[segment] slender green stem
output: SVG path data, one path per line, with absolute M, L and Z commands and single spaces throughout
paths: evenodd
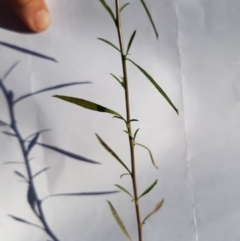
M 129 91 L 128 84 L 128 77 L 127 73 L 126 56 L 124 50 L 123 38 L 122 33 L 121 23 L 120 12 L 120 0 L 116 0 L 116 23 L 118 34 L 120 48 L 121 54 L 122 65 L 123 71 L 123 75 L 125 90 L 126 113 L 127 117 L 127 128 L 130 135 L 129 138 L 130 152 L 131 156 L 131 160 L 132 174 L 131 173 L 133 186 L 134 195 L 134 199 L 137 200 L 138 196 L 137 186 L 136 173 L 135 163 L 134 146 L 134 142 L 131 137 L 132 136 L 130 111 Z M 136 215 L 137 219 L 138 233 L 139 241 L 142 241 L 142 229 L 141 224 L 140 211 L 138 202 L 133 202 L 135 203 Z

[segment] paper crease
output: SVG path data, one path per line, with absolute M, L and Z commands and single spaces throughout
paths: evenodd
M 180 85 L 181 89 L 182 105 L 182 110 L 184 133 L 185 144 L 186 150 L 187 167 L 188 179 L 188 184 L 189 194 L 191 205 L 191 206 L 193 221 L 194 228 L 195 240 L 198 241 L 199 238 L 197 228 L 197 222 L 195 208 L 193 193 L 192 185 L 192 181 L 190 163 L 189 153 L 188 148 L 188 144 L 186 130 L 186 122 L 184 117 L 185 113 L 184 98 L 183 81 L 182 64 L 182 58 L 181 60 L 182 54 L 181 49 L 179 27 L 179 15 L 177 3 L 178 2 L 174 1 L 175 15 L 176 22 L 176 26 L 177 40 L 176 39 L 177 44 L 177 48 L 178 52 L 177 51 L 178 57 L 179 70 L 180 76 Z

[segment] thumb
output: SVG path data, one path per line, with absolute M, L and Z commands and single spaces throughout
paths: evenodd
M 48 10 L 44 0 L 10 0 L 16 12 L 19 16 L 30 29 L 35 32 L 40 32 L 44 30 L 49 26 L 50 22 L 50 18 Z

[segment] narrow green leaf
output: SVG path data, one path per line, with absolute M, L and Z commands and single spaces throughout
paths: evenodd
M 127 166 L 125 164 L 117 155 L 106 143 L 102 140 L 98 134 L 95 134 L 102 146 L 115 158 L 118 162 L 122 164 L 122 166 L 124 166 L 126 170 L 130 173 L 131 173 Z
M 137 198 L 139 199 L 151 191 L 157 183 L 158 180 L 155 180 L 142 194 Z
M 107 4 L 105 1 L 106 0 L 99 0 L 100 2 L 110 15 L 116 25 L 116 20 L 114 15 L 111 9 Z
M 114 111 L 103 106 L 97 104 L 93 102 L 92 102 L 82 99 L 71 97 L 59 95 L 52 96 L 63 100 L 80 106 L 87 109 L 95 111 L 109 113 L 120 117 L 122 116 L 118 113 Z
M 158 39 L 158 33 L 155 25 L 150 13 L 150 11 L 149 11 L 147 6 L 145 2 L 143 1 L 145 0 L 140 0 L 140 1 L 142 4 L 147 14 L 153 28 L 157 39 Z
M 109 41 L 105 39 L 101 38 L 96 38 L 99 40 L 109 45 L 115 49 L 120 52 L 120 50 L 113 44 Z
M 128 239 L 130 241 L 132 241 L 132 239 L 128 233 L 125 227 L 120 218 L 115 209 L 111 203 L 110 201 L 107 201 L 111 210 L 112 213 L 116 221 L 121 229 Z
M 156 83 L 154 79 L 142 68 L 133 61 L 132 60 L 127 58 L 128 62 L 129 61 L 139 69 L 149 80 L 161 94 L 165 99 L 172 107 L 176 112 L 178 115 L 178 110 L 174 105 L 170 99 L 160 86 Z
M 131 36 L 130 40 L 129 41 L 126 53 L 126 57 L 127 56 L 130 49 L 133 41 L 136 34 L 136 29 Z
M 124 8 L 128 6 L 130 3 L 128 3 L 124 4 L 120 9 L 120 12 L 122 12 Z
M 133 138 L 135 141 L 138 131 L 141 129 L 138 128 L 135 132 Z
M 128 122 L 122 117 L 117 116 L 113 116 L 113 118 L 116 118 L 122 120 L 126 123 Z
M 127 194 L 133 198 L 134 198 L 132 194 L 123 187 L 117 184 L 114 185 L 117 187 Z
M 119 80 L 119 78 L 118 78 L 113 74 L 111 73 L 110 75 L 117 80 L 122 87 L 125 88 L 124 83 L 123 81 Z
M 146 220 L 155 213 L 161 208 L 164 202 L 164 199 L 161 200 L 161 201 L 157 203 L 154 209 L 146 216 L 142 222 L 142 225 L 145 224 Z
M 129 173 L 125 173 L 121 175 L 120 178 L 123 178 L 121 177 L 128 175 L 132 175 Z
M 135 119 L 132 119 L 126 123 L 134 122 L 138 122 L 140 120 Z
M 122 132 L 125 132 L 132 140 L 133 138 L 129 132 L 125 130 Z
M 139 143 L 135 143 L 134 145 L 137 145 L 142 147 L 146 149 L 149 153 L 153 166 L 157 169 L 158 169 L 158 167 L 155 163 L 153 157 L 153 156 L 150 149 L 144 145 L 143 145 Z

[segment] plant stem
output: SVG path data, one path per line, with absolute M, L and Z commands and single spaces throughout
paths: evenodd
M 6 99 L 9 111 L 10 118 L 11 122 L 10 126 L 11 128 L 14 132 L 18 141 L 23 155 L 27 173 L 29 186 L 31 187 L 34 197 L 39 213 L 34 212 L 35 214 L 40 220 L 43 226 L 46 233 L 55 241 L 60 241 L 51 230 L 46 220 L 42 206 L 42 202 L 41 201 L 38 197 L 35 186 L 33 180 L 32 172 L 31 167 L 29 161 L 27 148 L 25 146 L 24 139 L 23 139 L 16 123 L 14 108 L 14 101 L 13 92 L 6 89 L 1 79 L 0 80 L 0 87 Z
M 137 200 L 138 196 L 136 174 L 135 162 L 134 147 L 134 142 L 132 138 L 130 137 L 132 136 L 130 111 L 129 91 L 128 84 L 128 77 L 127 73 L 126 56 L 124 50 L 123 38 L 122 33 L 121 23 L 120 10 L 120 0 L 116 0 L 116 23 L 118 34 L 120 48 L 121 52 L 121 56 L 123 72 L 123 76 L 125 91 L 126 114 L 127 116 L 127 128 L 130 135 L 129 138 L 129 142 L 131 158 L 131 164 L 132 172 L 131 174 L 133 186 L 134 195 L 134 199 Z M 137 222 L 138 232 L 138 241 L 142 241 L 142 232 L 141 221 L 139 205 L 137 201 L 135 201 L 135 206 Z

